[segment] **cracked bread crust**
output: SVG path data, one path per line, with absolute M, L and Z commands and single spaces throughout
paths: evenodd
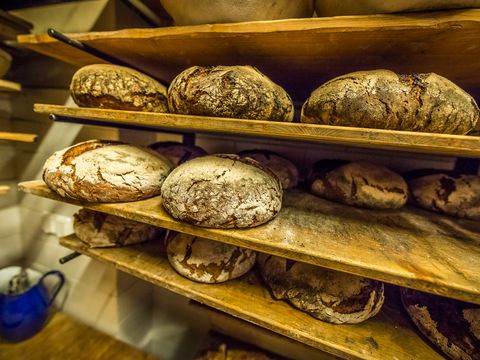
M 323 160 L 316 163 L 309 175 L 308 179 L 310 191 L 314 194 L 327 199 L 353 206 L 375 209 L 396 209 L 404 206 L 407 200 L 408 194 L 407 184 L 401 176 L 382 166 L 377 165 L 364 161 L 351 162 L 338 160 Z
M 348 323 L 353 324 L 362 322 L 376 315 L 380 310 L 384 301 L 384 286 L 382 282 L 299 262 L 267 254 L 259 253 L 257 259 L 261 274 L 275 298 L 286 300 L 299 309 L 323 321 L 336 324 Z
M 162 203 L 166 210 L 176 219 L 200 226 L 216 228 L 240 228 L 253 227 L 265 223 L 276 216 L 281 207 L 283 193 L 280 182 L 276 176 L 253 159 L 242 158 L 237 155 L 213 155 L 193 159 L 175 168 L 165 181 L 162 187 Z
M 274 83 L 257 69 L 251 66 L 218 66 L 202 67 L 196 66 L 188 69 L 179 74 L 172 82 L 168 90 L 168 105 L 171 113 L 233 118 L 284 121 L 288 122 L 293 121 L 294 111 L 292 100 L 283 88 Z
M 43 179 L 50 188 L 61 196 L 91 202 L 121 202 L 145 199 L 159 194 L 163 182 L 171 168 L 170 162 L 165 158 L 151 150 L 119 142 L 95 140 L 90 140 L 56 152 L 46 160 L 43 171 Z
M 240 277 L 250 270 L 254 266 L 256 257 L 256 252 L 248 249 L 207 239 L 186 234 L 178 233 L 169 240 L 167 246 L 167 251 L 168 259 L 173 268 L 181 275 L 198 282 L 209 283 L 219 283 Z
M 163 113 L 168 112 L 167 95 L 167 91 L 166 87 L 154 79 L 138 71 L 122 66 L 106 64 L 96 64 L 82 67 L 73 76 L 70 86 L 70 92 L 75 103 L 80 107 L 99 108 Z
M 328 125 L 415 131 L 452 134 L 465 134 L 474 129 L 479 121 L 480 114 L 479 109 L 475 101 L 471 96 L 449 80 L 434 73 L 406 75 L 400 75 L 387 70 L 375 70 L 355 72 L 332 79 L 314 90 L 302 107 L 301 122 Z

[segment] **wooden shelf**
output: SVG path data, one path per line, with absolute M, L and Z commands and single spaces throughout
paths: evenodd
M 478 99 L 480 98 L 480 47 L 476 45 L 480 36 L 480 9 L 471 9 L 429 13 L 334 17 L 175 27 L 148 29 L 129 29 L 107 32 L 96 32 L 67 35 L 105 53 L 120 59 L 166 83 L 170 82 L 179 73 L 191 65 L 248 64 L 256 66 L 270 78 L 284 87 L 295 100 L 304 101 L 312 90 L 333 77 L 356 70 L 387 68 L 400 73 L 435 72 L 452 80 Z M 46 35 L 27 35 L 18 37 L 19 43 L 36 51 L 78 66 L 102 62 L 97 58 L 55 40 Z
M 250 135 L 255 136 L 326 143 L 372 148 L 430 153 L 470 157 L 480 157 L 480 136 L 466 136 L 374 129 L 293 123 L 198 116 L 98 109 L 88 108 L 75 108 L 56 105 L 34 104 L 34 111 L 38 113 L 53 114 L 57 120 L 81 122 L 86 124 L 103 125 L 113 124 L 122 125 L 129 125 L 159 129 L 179 129 L 184 131 L 213 132 Z
M 10 186 L 4 185 L 0 185 L 0 195 L 4 195 L 8 193 L 10 190 Z
M 0 92 L 20 92 L 22 89 L 21 85 L 18 83 L 2 79 L 0 79 Z
M 37 135 L 35 134 L 22 133 L 8 132 L 0 132 L 0 140 L 5 140 L 23 142 L 32 142 L 36 141 Z
M 103 249 L 90 249 L 73 235 L 60 240 L 61 245 L 101 261 L 142 279 L 232 315 L 329 353 L 349 359 L 443 359 L 433 350 L 414 332 L 406 316 L 400 308 L 396 306 L 394 297 L 386 304 L 379 315 L 361 324 L 355 325 L 334 325 L 322 322 L 300 311 L 294 309 L 285 302 L 272 299 L 268 291 L 260 285 L 259 281 L 253 273 L 236 280 L 221 284 L 202 284 L 191 281 L 179 275 L 172 269 L 164 255 L 162 241 L 154 241 L 130 247 Z
M 174 230 L 237 245 L 272 254 L 420 290 L 480 304 L 480 226 L 478 222 L 456 219 L 409 207 L 394 211 L 383 211 L 365 210 L 334 203 L 300 191 L 292 191 L 285 194 L 282 209 L 275 219 L 259 227 L 248 229 L 231 229 L 225 230 L 203 228 L 176 221 L 166 213 L 162 206 L 160 197 L 130 203 L 100 204 L 82 203 L 64 198 L 51 191 L 43 182 L 38 180 L 20 183 L 18 188 L 25 192 L 51 199 L 83 206 L 91 209 Z

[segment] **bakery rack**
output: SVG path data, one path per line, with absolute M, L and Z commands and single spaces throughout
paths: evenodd
M 114 57 L 120 59 L 166 83 L 190 65 L 251 64 L 284 87 L 298 105 L 320 84 L 334 76 L 361 69 L 388 68 L 400 73 L 436 72 L 455 82 L 478 99 L 480 95 L 480 47 L 476 45 L 480 36 L 480 10 L 458 10 L 422 14 L 355 16 L 190 26 L 153 29 L 128 29 L 117 31 L 67 35 Z M 480 303 L 480 226 L 472 221 L 456 219 L 408 207 L 392 212 L 368 212 L 333 203 L 295 191 L 286 193 L 284 206 L 276 219 L 257 228 L 237 230 L 206 229 L 176 221 L 165 212 L 158 197 L 126 204 L 86 204 L 62 198 L 52 192 L 40 181 L 20 183 L 20 190 L 42 197 L 67 202 L 123 217 L 264 252 L 475 303 Z M 397 304 L 388 303 L 377 317 L 356 325 L 334 325 L 323 323 L 289 307 L 286 303 L 272 299 L 266 289 L 259 287 L 253 273 L 241 279 L 218 285 L 197 284 L 181 277 L 171 269 L 156 243 L 116 249 L 89 249 L 73 236 L 61 240 L 61 245 L 115 266 L 122 270 L 229 314 L 339 357 L 353 359 L 435 359 L 441 357 L 418 336 Z M 37 104 L 34 111 L 51 115 L 54 120 L 109 126 L 131 126 L 159 131 L 228 133 L 382 149 L 480 158 L 479 137 L 283 123 L 95 109 L 84 109 L 42 104 Z M 36 51 L 79 66 L 102 62 L 97 58 L 44 35 L 19 36 L 20 43 Z

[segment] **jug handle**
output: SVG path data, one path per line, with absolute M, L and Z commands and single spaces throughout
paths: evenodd
M 62 272 L 56 270 L 52 270 L 47 272 L 40 278 L 39 282 L 44 282 L 45 278 L 49 276 L 54 275 L 58 277 L 58 281 L 56 285 L 50 295 L 50 299 L 48 303 L 48 307 L 52 304 L 59 292 L 63 286 L 65 281 L 63 273 Z

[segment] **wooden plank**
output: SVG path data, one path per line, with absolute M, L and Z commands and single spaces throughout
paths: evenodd
M 409 207 L 393 211 L 380 211 L 359 209 L 331 202 L 300 191 L 290 191 L 285 194 L 282 209 L 275 219 L 264 225 L 248 229 L 208 229 L 176 221 L 166 213 L 162 206 L 160 197 L 129 203 L 103 204 L 82 203 L 63 198 L 52 192 L 41 180 L 19 183 L 19 189 L 25 192 L 55 200 L 81 205 L 91 209 L 190 234 L 250 248 L 258 251 L 330 268 L 432 293 L 480 304 L 480 223 L 472 221 L 456 219 Z
M 253 120 L 199 116 L 128 111 L 85 108 L 76 108 L 57 105 L 35 104 L 34 111 L 38 113 L 51 114 L 60 117 L 74 118 L 86 124 L 116 124 L 152 127 L 158 129 L 177 129 L 193 131 L 227 133 L 306 141 L 337 144 L 369 148 L 396 150 L 473 157 L 480 157 L 480 136 L 467 136 L 374 129 L 324 125 L 319 125 Z
M 179 72 L 192 65 L 249 64 L 257 67 L 274 81 L 283 86 L 296 101 L 304 101 L 313 89 L 335 76 L 358 70 L 386 68 L 401 73 L 435 72 L 450 79 L 480 100 L 480 47 L 476 46 L 480 35 L 480 9 L 470 9 L 425 13 L 334 17 L 190 26 L 149 29 L 136 29 L 68 35 L 110 55 L 121 59 L 166 83 L 170 82 Z M 40 53 L 80 66 L 99 62 L 98 59 L 50 38 L 46 35 L 29 35 L 17 37 L 20 43 Z
M 319 349 L 344 358 L 353 359 L 441 359 L 442 357 L 429 347 L 412 329 L 402 310 L 391 302 L 386 305 L 379 315 L 361 324 L 355 325 L 336 325 L 325 323 L 291 307 L 286 302 L 273 300 L 268 291 L 259 285 L 259 281 L 253 273 L 236 280 L 214 285 L 193 282 L 177 274 L 170 266 L 165 256 L 161 241 L 154 241 L 131 247 L 104 249 L 90 249 L 73 235 L 60 240 L 60 244 L 74 250 L 106 263 L 114 265 L 118 269 L 214 308 Z
M 2 185 L 0 185 L 0 195 L 4 195 L 7 194 L 10 190 L 10 186 Z
M 14 82 L 2 79 L 0 79 L 0 91 L 7 92 L 19 92 L 22 90 L 21 85 L 21 84 Z
M 36 140 L 37 136 L 36 134 L 20 133 L 10 132 L 0 132 L 0 140 L 6 140 L 24 142 L 33 142 Z

